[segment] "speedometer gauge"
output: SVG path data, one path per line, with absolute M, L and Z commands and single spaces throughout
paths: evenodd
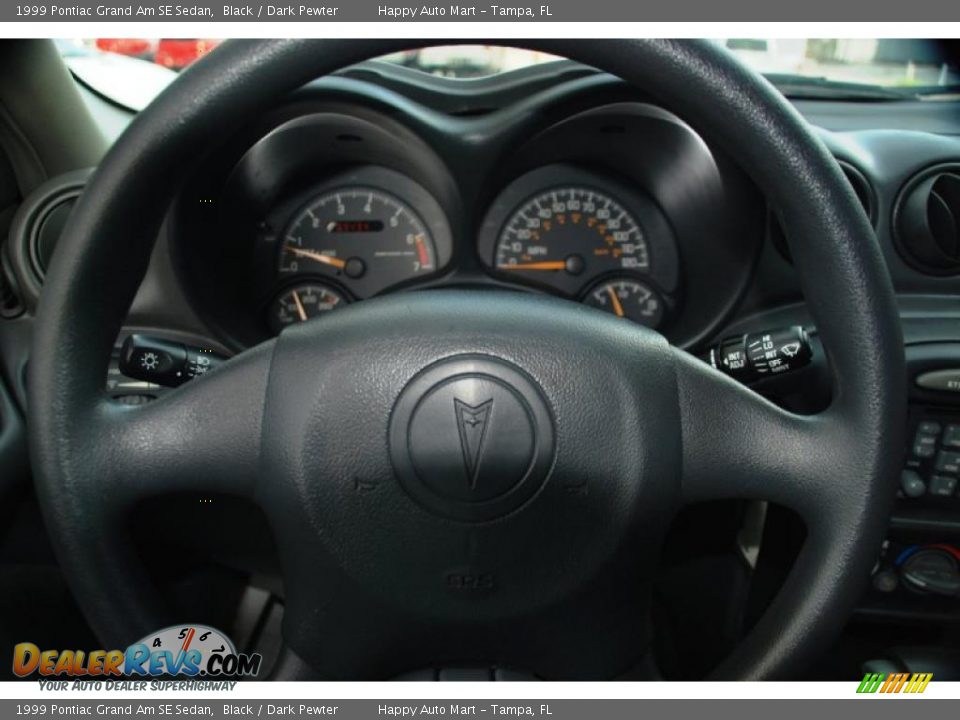
M 555 164 L 536 168 L 514 179 L 496 197 L 485 215 L 478 237 L 478 251 L 485 264 L 500 281 L 545 289 L 559 296 L 587 304 L 632 321 L 660 329 L 668 325 L 673 308 L 678 306 L 679 255 L 673 230 L 662 209 L 636 179 L 625 179 L 568 164 Z
M 643 229 L 633 215 L 616 199 L 604 192 L 588 187 L 573 186 L 551 188 L 530 198 L 509 217 L 500 234 L 494 267 L 500 271 L 525 274 L 560 273 L 590 277 L 609 271 L 643 271 L 649 268 L 650 257 Z
M 436 247 L 427 226 L 414 209 L 394 195 L 372 187 L 346 186 L 333 189 L 313 199 L 292 218 L 283 236 L 278 268 L 280 275 L 311 274 L 344 277 L 347 282 L 372 277 L 380 288 L 431 272 L 437 268 Z

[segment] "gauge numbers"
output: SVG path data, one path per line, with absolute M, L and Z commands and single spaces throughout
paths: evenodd
M 274 333 L 279 333 L 284 327 L 313 318 L 320 317 L 331 311 L 347 305 L 347 301 L 344 295 L 330 287 L 317 283 L 297 285 L 284 291 L 271 303 L 268 315 L 270 326 Z
M 591 276 L 610 271 L 646 271 L 651 263 L 643 231 L 634 217 L 616 200 L 608 194 L 588 187 L 576 186 L 550 189 L 529 199 L 510 216 L 500 233 L 495 260 L 496 270 L 534 276 L 553 273 Z
M 663 302 L 655 291 L 645 284 L 628 278 L 616 278 L 602 282 L 590 291 L 584 300 L 585 304 L 598 308 L 652 328 L 657 327 L 663 318 L 664 311 Z
M 347 282 L 375 275 L 379 286 L 385 286 L 433 271 L 436 267 L 436 252 L 433 240 L 424 223 L 412 208 L 394 196 L 378 189 L 354 186 L 334 189 L 311 200 L 290 222 L 283 236 L 278 268 L 280 275 L 307 273 L 344 276 Z

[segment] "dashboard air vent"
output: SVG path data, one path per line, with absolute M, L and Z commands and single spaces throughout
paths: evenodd
M 872 225 L 876 218 L 876 208 L 873 188 L 869 181 L 859 169 L 847 163 L 841 161 L 840 164 L 841 169 L 854 191 L 863 208 L 871 222 Z
M 10 318 L 15 317 L 22 313 L 23 309 L 22 303 L 14 290 L 11 282 L 6 275 L 3 267 L 0 267 L 0 318 Z
M 46 181 L 32 192 L 19 207 L 12 221 L 7 248 L 11 274 L 14 285 L 28 308 L 32 308 L 39 295 L 41 286 L 55 247 L 69 221 L 70 214 L 89 177 L 91 170 L 79 170 L 69 172 Z
M 906 260 L 916 268 L 926 273 L 938 275 L 949 275 L 960 274 L 960 165 L 932 168 L 909 182 L 902 192 L 895 209 L 895 229 L 899 247 Z
M 838 161 L 841 170 L 847 179 L 870 221 L 871 225 L 875 224 L 877 211 L 873 186 L 863 173 L 856 167 L 844 161 Z M 791 257 L 782 226 L 774 213 L 770 211 L 768 215 L 768 234 L 772 243 L 778 249 L 785 259 L 792 263 Z

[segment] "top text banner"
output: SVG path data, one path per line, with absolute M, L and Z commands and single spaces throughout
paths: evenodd
M 947 22 L 960 19 L 960 3 L 941 0 L 812 0 L 774 3 L 767 0 L 600 0 L 544 0 L 544 4 L 517 4 L 511 0 L 503 0 L 506 4 L 450 4 L 426 4 L 402 0 L 306 0 L 289 3 L 277 2 L 224 3 L 210 1 L 171 3 L 164 0 L 83 2 L 37 0 L 23 3 L 6 1 L 0 4 L 0 22 L 198 22 L 387 22 L 685 22 L 775 22 L 825 21 L 838 22 Z

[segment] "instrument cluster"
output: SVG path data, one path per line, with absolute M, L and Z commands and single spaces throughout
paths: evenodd
M 311 88 L 308 99 L 261 119 L 199 161 L 200 169 L 179 195 L 168 230 L 174 235 L 173 264 L 192 307 L 223 344 L 239 351 L 301 322 L 316 321 L 359 302 L 393 293 L 463 288 L 548 294 L 664 333 L 671 342 L 690 345 L 708 337 L 742 297 L 761 244 L 765 215 L 756 189 L 726 158 L 677 117 L 649 103 L 599 98 L 591 85 L 586 109 L 548 106 L 557 96 L 530 97 L 532 112 L 508 103 L 508 110 L 452 116 L 406 100 L 370 96 L 365 103 L 330 102 L 331 96 L 345 91 L 342 83 Z M 370 90 L 356 82 L 348 93 L 352 98 Z M 450 99 L 438 91 L 436 103 Z
M 652 328 L 661 327 L 676 304 L 674 295 L 678 280 L 678 256 L 670 225 L 650 197 L 609 177 L 570 165 L 558 164 L 531 170 L 508 185 L 490 206 L 479 232 L 476 248 L 482 265 L 505 283 L 549 292 Z M 265 322 L 273 333 L 279 333 L 285 326 L 319 317 L 350 304 L 432 276 L 452 257 L 451 226 L 438 202 L 420 184 L 390 169 L 369 166 L 334 177 L 302 196 L 278 205 L 262 225 L 278 230 L 262 239 L 275 246 L 276 293 L 266 310 Z

